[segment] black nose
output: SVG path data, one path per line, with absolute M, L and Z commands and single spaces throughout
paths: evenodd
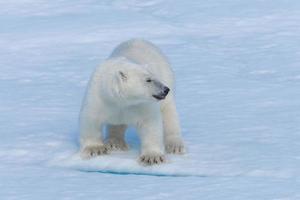
M 165 86 L 163 89 L 163 94 L 166 96 L 170 90 L 169 88 Z

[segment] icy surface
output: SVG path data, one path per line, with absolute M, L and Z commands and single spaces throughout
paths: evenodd
M 295 0 L 207 1 L 154 0 L 148 1 L 126 0 L 87 0 L 60 1 L 30 0 L 2 1 L 0 6 L 0 199 L 7 199 L 158 199 L 292 199 L 300 199 L 300 13 L 300 1 Z M 183 133 L 189 152 L 184 156 L 168 156 L 169 163 L 158 167 L 142 168 L 136 162 L 139 143 L 134 131 L 129 129 L 127 139 L 132 148 L 128 153 L 116 153 L 89 161 L 81 161 L 76 154 L 78 147 L 78 113 L 88 79 L 95 66 L 102 62 L 118 43 L 133 37 L 141 37 L 156 43 L 169 58 L 177 78 L 177 102 Z

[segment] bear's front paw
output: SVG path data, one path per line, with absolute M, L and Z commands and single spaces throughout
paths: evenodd
M 170 139 L 166 139 L 165 142 L 165 151 L 170 154 L 183 154 L 185 153 L 185 149 L 184 144 L 182 140 L 183 139 L 177 138 L 174 138 Z
M 158 164 L 164 163 L 166 160 L 165 156 L 163 154 L 157 153 L 146 153 L 148 154 L 144 154 L 140 156 L 139 161 L 142 165 L 148 166 Z
M 126 142 L 122 139 L 115 138 L 111 138 L 106 142 L 105 147 L 106 147 L 108 151 L 118 150 L 127 151 L 129 148 Z
M 86 146 L 81 152 L 81 157 L 84 159 L 89 159 L 96 156 L 101 155 L 109 153 L 108 152 L 107 148 L 103 145 L 93 145 L 89 146 Z

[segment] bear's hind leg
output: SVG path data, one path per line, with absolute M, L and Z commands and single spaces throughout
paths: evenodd
M 185 150 L 184 143 L 181 136 L 180 127 L 178 116 L 176 109 L 175 102 L 173 96 L 171 96 L 163 102 L 161 112 L 162 110 L 163 126 L 165 150 L 167 153 L 176 154 L 184 154 Z
M 109 151 L 118 150 L 127 151 L 129 148 L 125 140 L 125 137 L 124 137 L 127 126 L 128 125 L 109 125 L 107 126 L 108 134 L 105 146 Z

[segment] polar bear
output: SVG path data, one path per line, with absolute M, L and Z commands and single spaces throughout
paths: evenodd
M 124 132 L 129 124 L 135 127 L 141 141 L 141 147 L 139 160 L 141 164 L 148 165 L 159 164 L 165 162 L 164 152 L 178 154 L 183 154 L 185 151 L 184 143 L 181 135 L 179 121 L 175 105 L 174 96 L 174 79 L 172 71 L 166 58 L 159 49 L 150 42 L 140 39 L 132 39 L 117 46 L 110 56 L 103 64 L 96 68 L 90 80 L 83 103 L 80 114 L 80 153 L 83 158 L 87 159 L 98 155 L 105 154 L 113 150 L 127 150 L 128 146 L 125 141 L 124 136 Z M 106 141 L 102 136 L 103 126 L 107 126 L 108 134 Z

